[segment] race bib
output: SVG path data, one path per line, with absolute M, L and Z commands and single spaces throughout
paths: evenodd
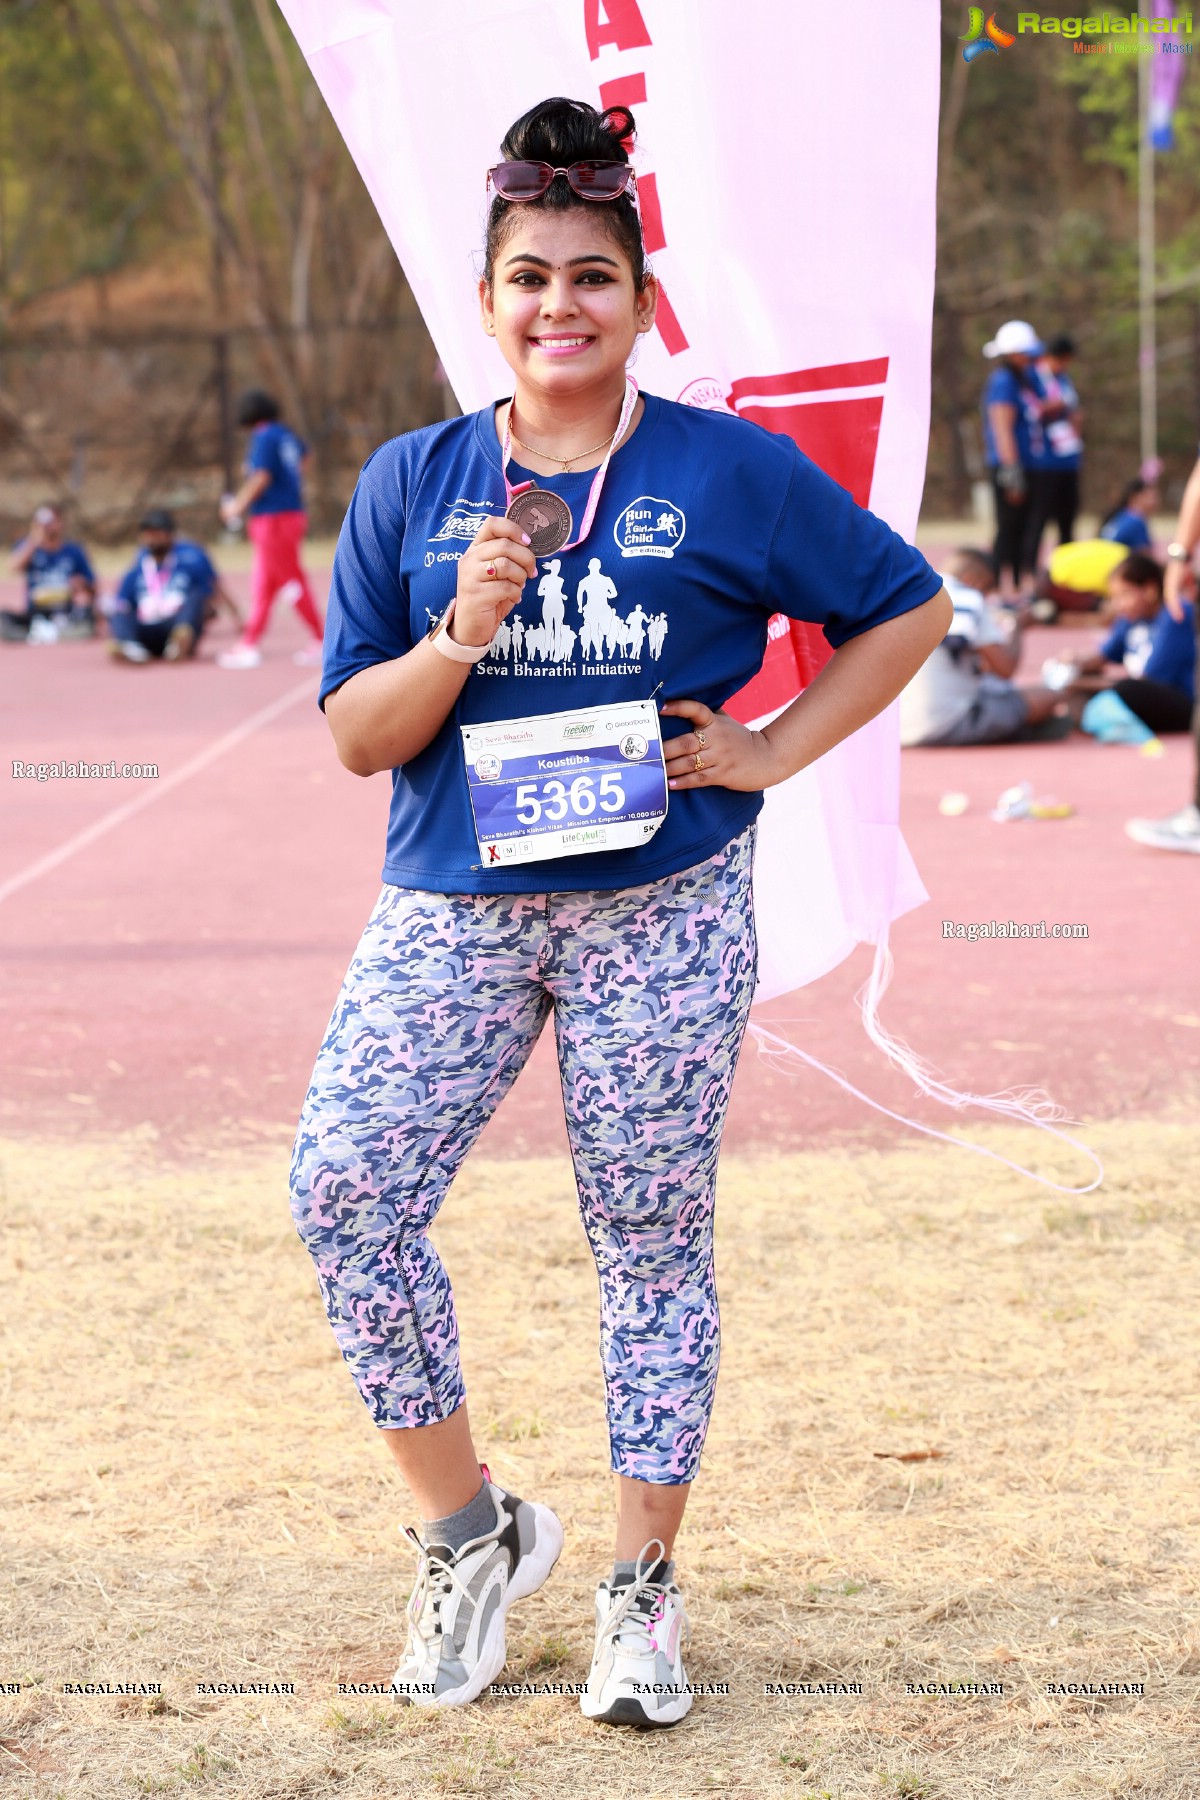
M 1050 424 L 1046 430 L 1052 448 L 1059 457 L 1078 454 L 1083 450 L 1083 442 L 1074 425 L 1068 420 L 1061 420 Z
M 588 708 L 460 728 L 477 837 L 483 868 L 531 863 L 557 857 L 637 846 L 652 837 L 666 817 L 668 797 L 659 716 L 652 700 Z

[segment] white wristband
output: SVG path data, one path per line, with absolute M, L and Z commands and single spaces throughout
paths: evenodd
M 432 644 L 443 656 L 455 662 L 465 664 L 475 664 L 485 656 L 490 648 L 490 644 L 478 647 L 459 644 L 449 636 L 448 628 L 455 611 L 456 600 L 452 599 L 449 607 L 430 635 Z

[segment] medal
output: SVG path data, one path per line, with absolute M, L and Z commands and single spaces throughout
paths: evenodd
M 558 495 L 531 482 L 515 489 L 508 481 L 507 469 L 511 454 L 511 405 L 505 430 L 501 463 L 507 503 L 506 516 L 518 523 L 530 539 L 535 556 L 542 557 L 563 549 L 573 549 L 587 537 L 594 519 L 612 455 L 628 427 L 637 400 L 638 388 L 633 378 L 627 375 L 624 400 L 617 426 L 604 459 L 593 479 L 579 536 L 569 543 L 574 522 L 569 507 Z
M 549 556 L 567 544 L 573 528 L 572 514 L 565 502 L 554 492 L 532 485 L 515 491 L 506 513 L 507 518 L 517 523 L 528 536 L 534 555 L 539 558 Z

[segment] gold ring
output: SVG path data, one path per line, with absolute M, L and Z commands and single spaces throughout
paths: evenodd
M 488 577 L 492 578 L 496 578 L 496 566 L 494 562 L 489 562 L 486 566 L 485 572 Z
M 706 746 L 706 739 L 703 729 L 696 731 L 695 735 L 700 749 L 703 750 Z
M 705 766 L 699 753 L 696 753 L 694 760 L 694 772 L 702 772 Z

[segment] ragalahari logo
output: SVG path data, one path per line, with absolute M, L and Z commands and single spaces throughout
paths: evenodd
M 963 58 L 968 64 L 983 53 L 999 53 L 1000 48 L 1009 48 L 1016 42 L 1015 36 L 1002 28 L 998 23 L 994 12 L 987 15 L 986 22 L 983 7 L 973 6 L 969 8 L 969 30 L 958 40 L 964 43 Z

